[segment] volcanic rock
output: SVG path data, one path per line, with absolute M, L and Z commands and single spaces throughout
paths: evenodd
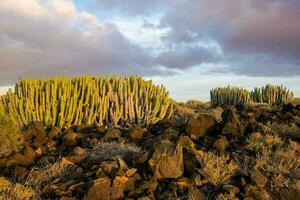
M 155 177 L 155 178 L 159 179 L 172 178 L 177 178 L 182 176 L 184 171 L 183 154 L 182 150 L 182 146 L 179 144 L 176 145 L 172 143 L 168 140 L 165 140 L 155 147 L 155 150 L 152 156 L 149 160 L 148 162 L 151 169 Z
M 211 115 L 206 113 L 200 113 L 197 118 L 191 118 L 188 120 L 187 127 L 187 133 L 189 137 L 196 138 L 205 137 L 203 136 L 210 135 L 215 130 L 216 126 L 216 122 L 214 116 Z

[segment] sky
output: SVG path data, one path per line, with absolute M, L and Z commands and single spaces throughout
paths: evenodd
M 209 89 L 220 86 L 234 85 L 251 89 L 256 86 L 261 86 L 269 83 L 278 85 L 282 84 L 293 90 L 296 95 L 300 97 L 300 0 L 294 0 L 178 0 L 21 0 L 0 0 L 0 93 L 6 91 L 20 77 L 46 77 L 58 75 L 69 75 L 73 76 L 82 74 L 113 75 L 139 75 L 152 80 L 157 84 L 163 84 L 170 91 L 170 95 L 177 100 L 184 101 L 190 99 L 209 100 Z

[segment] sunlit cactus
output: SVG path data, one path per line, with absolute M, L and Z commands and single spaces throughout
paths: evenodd
M 215 88 L 210 91 L 211 105 L 214 106 L 238 105 L 241 105 L 246 104 L 251 102 L 251 96 L 249 91 L 243 88 L 228 86 L 227 87 L 223 87 Z
M 173 100 L 169 98 L 169 94 L 163 86 L 155 86 L 151 81 L 147 81 L 138 76 L 122 77 L 95 77 L 84 76 L 80 77 L 57 77 L 46 79 L 20 79 L 15 86 L 15 91 L 11 90 L 1 97 L 1 104 L 21 126 L 28 125 L 35 121 L 42 121 L 47 127 L 54 126 L 59 128 L 83 125 L 90 125 L 129 126 L 132 124 L 137 124 L 143 126 L 154 124 L 163 119 L 170 117 L 173 111 Z
M 294 96 L 293 92 L 289 90 L 285 87 L 281 86 L 274 86 L 269 84 L 264 87 L 260 88 L 258 88 L 256 87 L 251 93 L 251 95 L 254 101 L 260 103 L 267 103 L 270 105 L 280 105 L 288 103 L 293 101 L 294 97 Z

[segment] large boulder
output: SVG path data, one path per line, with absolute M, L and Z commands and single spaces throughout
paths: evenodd
M 149 160 L 148 163 L 155 177 L 155 178 L 159 179 L 172 178 L 178 178 L 182 176 L 184 171 L 183 154 L 182 147 L 181 143 L 176 145 L 174 144 L 168 140 L 163 140 L 162 142 L 155 147 L 155 150 L 152 156 Z
M 187 127 L 187 133 L 190 137 L 198 139 L 199 138 L 208 135 L 212 134 L 216 127 L 216 121 L 213 115 L 212 115 L 205 113 L 200 113 L 197 118 L 191 118 L 188 120 Z

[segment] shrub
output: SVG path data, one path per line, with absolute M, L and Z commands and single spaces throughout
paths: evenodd
M 246 141 L 247 143 L 246 147 L 250 150 L 255 151 L 253 152 L 261 151 L 265 149 L 269 149 L 273 147 L 274 146 L 278 146 L 282 144 L 284 144 L 283 143 L 282 139 L 278 136 L 276 135 L 266 134 L 262 135 L 261 133 L 257 132 L 250 134 Z
M 227 155 L 221 155 L 219 156 L 211 152 L 207 152 L 202 155 L 200 159 L 200 162 L 202 166 L 200 170 L 200 174 L 205 177 L 205 178 L 209 183 L 214 185 L 217 186 L 219 185 L 228 183 L 231 177 L 237 172 L 238 168 L 238 166 L 234 161 L 230 160 L 229 156 Z
M 15 91 L 9 90 L 6 95 L 2 96 L 2 102 L 14 119 L 22 126 L 27 125 L 35 121 L 42 121 L 47 127 L 51 126 L 55 126 L 59 128 L 73 126 L 99 124 L 97 125 L 123 126 L 132 124 L 145 125 L 154 124 L 163 119 L 171 116 L 173 108 L 173 100 L 169 98 L 169 94 L 163 86 L 155 86 L 151 80 L 147 81 L 138 76 L 124 77 L 95 77 L 83 76 L 70 78 L 66 77 L 56 77 L 45 80 L 41 79 L 21 79 L 15 86 Z
M 284 187 L 292 187 L 293 183 L 293 175 L 300 166 L 300 159 L 299 152 L 288 147 L 283 148 L 278 146 L 274 152 L 271 148 L 267 149 L 266 147 L 263 151 L 257 153 L 257 158 L 255 162 L 254 168 L 259 170 L 261 172 L 268 178 L 269 182 L 269 186 L 271 190 L 277 190 Z
M 293 101 L 294 97 L 294 96 L 293 92 L 289 90 L 285 87 L 281 86 L 274 86 L 269 84 L 264 87 L 260 88 L 258 88 L 256 87 L 251 93 L 252 98 L 254 102 L 263 103 L 267 103 L 270 105 L 280 105 L 288 103 Z
M 0 106 L 0 158 L 2 157 L 6 157 L 13 153 L 14 152 L 18 152 L 22 147 L 23 141 L 23 137 L 19 129 L 12 119 L 9 115 L 9 114 L 5 112 L 4 108 Z
M 93 162 L 98 162 L 104 160 L 110 159 L 112 160 L 116 160 L 119 158 L 126 160 L 135 158 L 136 157 L 141 154 L 142 150 L 137 146 L 133 144 L 128 144 L 113 142 L 100 142 L 100 143 L 96 145 L 90 150 L 89 154 L 90 156 L 90 160 Z
M 251 96 L 249 91 L 243 88 L 227 86 L 228 87 L 221 87 L 213 89 L 210 91 L 211 105 L 215 107 L 216 106 L 237 105 L 241 105 L 246 104 L 251 102 Z
M 43 187 L 53 180 L 57 178 L 62 178 L 68 175 L 71 171 L 75 169 L 76 167 L 73 163 L 63 158 L 63 159 L 58 161 L 54 163 L 49 163 L 39 168 L 33 168 L 26 178 L 25 184 L 30 186 L 39 194 L 43 191 Z
M 12 183 L 5 178 L 4 177 L 0 177 L 0 199 L 11 200 L 23 200 L 36 199 L 37 197 L 35 192 L 31 187 L 18 183 Z

